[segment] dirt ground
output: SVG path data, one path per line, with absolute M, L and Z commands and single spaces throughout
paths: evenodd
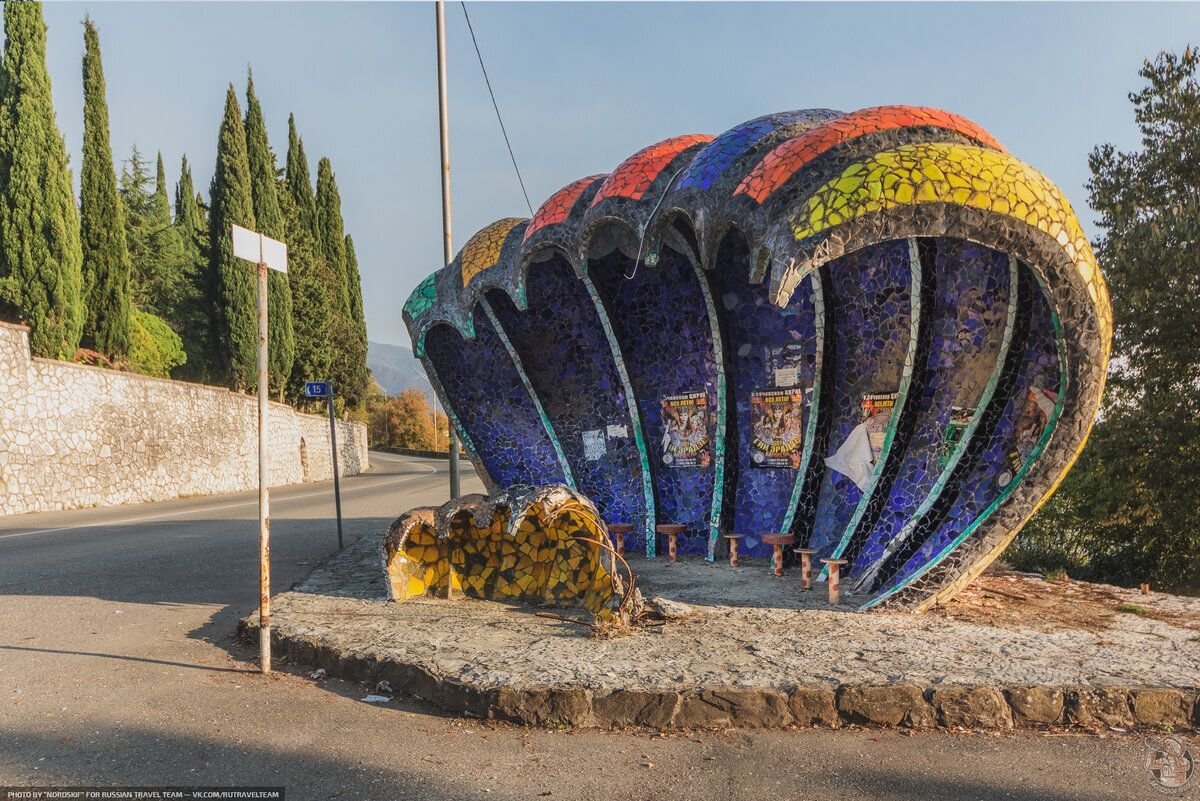
M 999 569 L 987 572 L 945 606 L 935 609 L 932 613 L 957 620 L 1009 628 L 1028 628 L 1046 631 L 1068 627 L 1096 633 L 1121 628 L 1122 616 L 1129 615 L 1157 621 L 1179 628 L 1192 630 L 1200 634 L 1200 605 L 1196 600 L 1151 591 L 1145 594 L 1107 585 L 1069 580 L 1048 580 L 1040 575 Z

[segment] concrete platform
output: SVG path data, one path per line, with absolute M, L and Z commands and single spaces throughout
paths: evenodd
M 693 557 L 676 562 L 631 558 L 642 592 L 694 605 L 695 615 L 614 639 L 596 639 L 585 626 L 538 616 L 539 609 L 470 599 L 387 602 L 376 538 L 363 538 L 272 601 L 276 645 L 283 657 L 351 679 L 381 681 L 457 712 L 543 724 L 686 728 L 719 726 L 878 725 L 999 728 L 1072 724 L 1089 727 L 1200 726 L 1200 600 L 1073 582 L 1055 584 L 1023 574 L 991 574 L 942 610 L 921 616 L 894 612 L 855 613 L 853 596 L 837 609 L 828 607 L 823 583 L 801 593 L 798 568 L 779 579 L 770 575 L 766 560 L 744 559 L 739 570 Z M 256 615 L 243 620 L 243 633 L 254 632 Z

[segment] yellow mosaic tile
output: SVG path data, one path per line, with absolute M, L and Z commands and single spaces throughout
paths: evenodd
M 1008 154 L 967 145 L 940 143 L 906 145 L 877 153 L 868 159 L 852 164 L 813 194 L 793 222 L 793 233 L 799 241 L 852 219 L 909 204 L 939 202 L 974 207 L 1022 221 L 1055 239 L 1076 267 L 1095 304 L 1103 342 L 1111 339 L 1111 316 L 1106 285 L 1096 265 L 1094 254 L 1074 212 L 1060 190 L 1038 171 Z
M 507 237 L 514 227 L 524 222 L 524 218 L 503 218 L 482 229 L 473 236 L 462 249 L 459 259 L 462 284 L 464 288 L 474 276 L 497 263 Z

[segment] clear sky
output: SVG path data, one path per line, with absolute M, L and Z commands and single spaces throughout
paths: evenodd
M 580 176 L 609 171 L 637 149 L 674 134 L 720 132 L 763 113 L 805 107 L 855 108 L 897 103 L 939 106 L 981 123 L 1015 154 L 1043 171 L 1064 189 L 1091 233 L 1092 212 L 1087 208 L 1087 154 L 1101 141 L 1130 149 L 1138 142 L 1127 94 L 1138 86 L 1142 59 L 1200 42 L 1200 4 L 1073 4 L 504 3 L 478 2 L 468 6 L 535 210 L 550 193 Z M 369 333 L 374 341 L 409 344 L 399 310 L 415 284 L 441 265 L 441 244 L 433 3 L 211 3 L 55 2 L 47 4 L 49 62 L 58 117 L 77 175 L 82 134 L 81 19 L 89 13 L 100 27 L 115 153 L 120 161 L 135 142 L 148 156 L 161 149 L 172 184 L 177 179 L 180 154 L 187 153 L 199 187 L 208 188 L 226 85 L 233 81 L 244 99 L 245 66 L 251 64 L 274 146 L 282 164 L 288 112 L 294 112 L 311 161 L 328 154 L 339 180 L 347 225 L 358 247 Z M 458 5 L 447 4 L 455 247 L 495 218 L 527 215 Z

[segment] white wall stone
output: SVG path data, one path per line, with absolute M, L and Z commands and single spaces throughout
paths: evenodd
M 30 356 L 28 331 L 23 327 L 0 322 L 0 494 L 0 515 L 157 501 L 179 497 L 242 491 L 257 488 L 257 398 L 208 386 L 168 380 Z M 269 409 L 269 450 L 272 487 L 333 478 L 328 417 L 301 414 L 287 405 L 272 403 Z M 337 421 L 340 474 L 356 475 L 368 467 L 367 429 L 361 424 Z

